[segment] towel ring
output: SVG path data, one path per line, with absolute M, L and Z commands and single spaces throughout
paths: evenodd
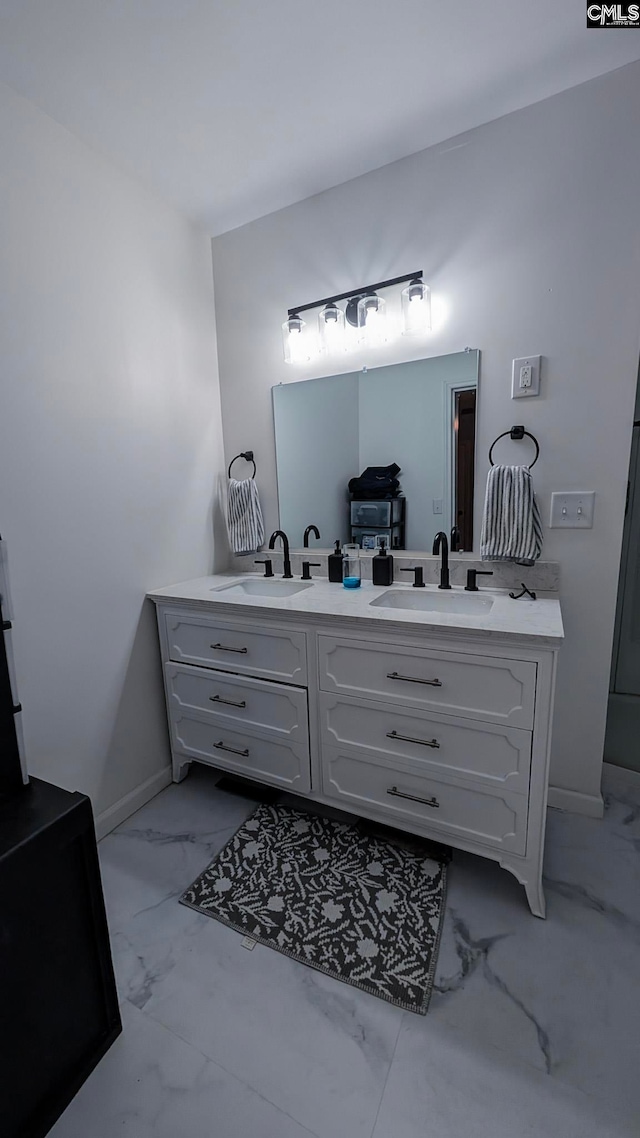
M 228 469 L 228 477 L 231 478 L 231 469 L 234 462 L 241 458 L 253 464 L 253 473 L 252 477 L 255 478 L 257 470 L 254 458 L 254 453 L 251 449 L 245 452 L 242 452 L 233 458 L 230 463 Z
M 540 453 L 540 448 L 536 438 L 522 426 L 514 426 L 509 430 L 504 432 L 497 437 L 491 446 L 489 453 L 489 462 L 492 467 L 494 464 L 492 458 L 493 449 L 498 441 L 504 437 L 508 436 L 513 440 L 521 440 L 525 436 L 529 437 L 533 442 L 536 449 L 536 453 L 533 461 L 529 465 L 530 470 L 537 461 Z

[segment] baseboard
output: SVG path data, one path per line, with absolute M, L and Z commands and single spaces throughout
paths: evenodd
M 95 823 L 98 842 L 99 841 L 169 785 L 172 780 L 172 772 L 171 767 L 167 766 L 130 792 L 96 817 Z
M 594 818 L 602 818 L 604 814 L 604 803 L 601 795 L 590 795 L 558 787 L 549 786 L 548 795 L 548 805 L 553 808 Z

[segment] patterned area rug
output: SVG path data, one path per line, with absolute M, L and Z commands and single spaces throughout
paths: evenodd
M 256 941 L 269 946 L 336 979 L 349 983 L 407 1010 L 426 1015 L 433 984 L 446 895 L 446 863 L 428 857 L 418 840 L 398 843 L 364 831 L 357 825 L 301 812 L 280 804 L 262 803 L 183 896 L 180 902 L 216 919 Z

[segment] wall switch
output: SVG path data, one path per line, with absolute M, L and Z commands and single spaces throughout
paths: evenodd
M 434 515 L 441 515 L 443 512 L 443 499 L 433 498 L 433 511 Z
M 551 496 L 550 528 L 593 528 L 595 492 L 577 492 L 554 492 Z
M 530 356 L 512 360 L 512 398 L 518 398 L 536 396 L 540 393 L 540 372 L 541 356 Z

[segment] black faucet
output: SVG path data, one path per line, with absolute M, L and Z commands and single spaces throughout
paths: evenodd
M 273 570 L 272 563 L 271 559 L 259 559 L 254 561 L 255 564 L 261 564 L 265 566 L 264 577 L 268 578 L 272 578 L 274 575 Z
M 417 566 L 413 567 L 400 567 L 399 572 L 414 572 L 414 578 L 413 587 L 417 587 L 420 588 L 425 587 L 424 581 L 423 570 L 423 566 Z
M 433 544 L 433 555 L 435 556 L 441 551 L 442 558 L 440 576 L 440 589 L 451 589 L 449 577 L 449 566 L 448 562 L 449 548 L 447 536 L 443 531 L 439 531 L 435 536 Z
M 307 561 L 302 561 L 302 575 L 301 579 L 304 581 L 308 581 L 312 580 L 310 569 L 314 567 L 321 567 L 321 563 L 314 563 Z
M 317 540 L 320 540 L 320 533 L 316 525 L 311 524 L 307 526 L 304 532 L 303 541 L 303 547 L 308 549 L 309 545 L 309 536 L 311 532 L 313 532 Z
M 493 575 L 493 571 L 481 571 L 473 568 L 467 570 L 467 583 L 465 587 L 465 591 L 479 591 L 477 583 L 477 575 Z
M 272 550 L 275 548 L 275 542 L 278 537 L 282 538 L 284 558 L 284 570 L 283 577 L 290 580 L 293 576 L 291 568 L 289 540 L 285 532 L 281 530 L 275 530 L 272 534 L 269 540 L 269 549 Z

